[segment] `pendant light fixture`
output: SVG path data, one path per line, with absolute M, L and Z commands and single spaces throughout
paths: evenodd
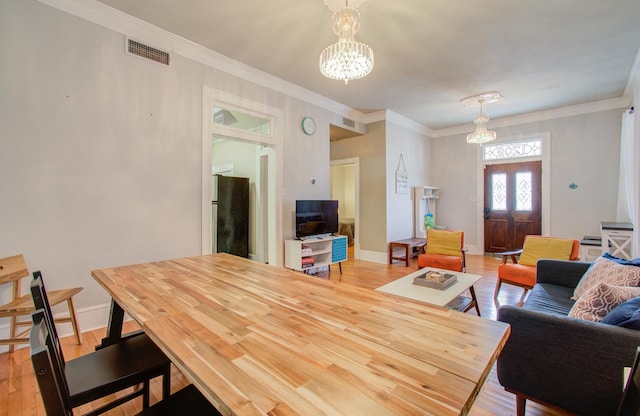
M 486 125 L 490 118 L 482 112 L 482 108 L 483 104 L 499 101 L 503 99 L 502 95 L 496 91 L 491 91 L 464 98 L 460 101 L 463 105 L 468 106 L 479 104 L 480 106 L 480 112 L 474 119 L 474 124 L 476 124 L 476 128 L 474 132 L 467 135 L 466 142 L 474 144 L 483 144 L 494 140 L 498 137 L 495 131 L 488 131 Z
M 342 80 L 347 84 L 349 80 L 361 78 L 370 73 L 374 64 L 374 57 L 373 52 L 370 47 L 363 43 L 355 41 L 355 35 L 359 30 L 360 26 L 359 21 L 360 14 L 357 8 L 349 6 L 348 0 L 346 0 L 345 6 L 335 11 L 333 17 L 333 30 L 338 36 L 338 42 L 331 45 L 324 49 L 320 55 L 319 62 L 319 67 L 322 74 L 330 79 Z M 326 0 L 325 4 L 329 5 Z

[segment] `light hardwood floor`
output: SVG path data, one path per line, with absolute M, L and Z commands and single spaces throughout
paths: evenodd
M 22 348 L 13 353 L 0 353 L 0 416 L 22 416 L 45 415 L 41 399 L 30 361 L 28 348 Z M 342 263 L 342 276 L 337 266 L 332 267 L 328 276 L 322 276 L 331 280 L 373 289 L 407 274 L 416 269 L 416 260 L 412 259 L 409 267 L 404 266 L 404 262 L 395 262 L 392 266 L 362 261 L 353 261 L 353 252 L 349 252 L 349 261 Z M 497 307 L 492 298 L 497 274 L 497 267 L 501 259 L 485 256 L 467 255 L 467 269 L 469 273 L 479 274 L 484 277 L 474 285 L 482 317 L 495 320 Z M 501 415 L 515 415 L 515 398 L 499 385 L 494 367 L 470 414 L 476 416 Z M 72 336 L 62 339 L 65 358 L 70 359 L 90 352 L 105 334 L 105 328 L 83 332 L 83 345 L 76 346 Z M 516 304 L 520 299 L 522 289 L 504 285 L 499 298 L 500 304 Z M 567 416 L 568 414 L 529 402 L 527 408 L 527 416 Z M 107 413 L 107 415 L 133 415 L 141 409 L 141 400 L 137 399 Z M 172 393 L 187 384 L 186 379 L 174 368 L 172 372 Z M 159 380 L 154 380 L 152 387 L 152 403 L 160 398 L 161 384 Z M 75 415 L 85 413 L 101 403 L 93 403 L 76 409 Z M 125 325 L 127 330 L 135 329 L 135 325 L 130 322 Z M 475 314 L 475 309 L 467 313 Z

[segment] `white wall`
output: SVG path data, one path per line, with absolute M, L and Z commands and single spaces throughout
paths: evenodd
M 295 199 L 329 198 L 329 122 L 338 115 L 175 54 L 169 67 L 124 53 L 125 35 L 70 15 L 33 0 L 5 0 L 0 3 L 0 55 L 3 59 L 0 80 L 0 123 L 3 127 L 0 143 L 0 192 L 2 196 L 0 256 L 24 253 L 31 271 L 42 269 L 49 290 L 76 285 L 86 288 L 76 298 L 82 330 L 106 323 L 108 296 L 90 276 L 91 269 L 193 255 L 201 253 L 202 131 L 203 85 L 283 110 L 282 143 L 276 162 L 281 166 L 283 209 L 282 232 L 285 238 L 293 236 L 293 212 Z M 319 129 L 314 136 L 306 136 L 299 130 L 302 116 L 314 116 Z M 1 288 L 0 303 L 8 299 L 11 291 Z M 99 317 L 89 316 L 97 306 Z M 8 323 L 0 319 L 0 332 Z M 317 178 L 316 186 L 310 183 L 310 178 Z
M 542 196 L 551 199 L 550 235 L 580 239 L 585 235 L 600 235 L 599 225 L 601 221 L 615 221 L 616 209 L 620 143 L 620 115 L 622 110 L 611 110 L 595 113 L 556 119 L 496 129 L 499 139 L 530 133 L 550 131 L 551 157 L 551 194 Z M 476 227 L 483 201 L 475 201 L 477 178 L 478 147 L 467 144 L 464 135 L 434 139 L 432 164 L 435 182 L 441 189 L 438 205 L 438 223 L 465 231 L 466 244 L 482 247 L 484 241 L 478 241 Z M 573 191 L 567 186 L 575 182 L 579 187 Z
M 332 185 L 331 198 L 339 201 L 340 218 L 355 218 L 355 165 L 335 165 L 331 167 L 331 183 Z
M 413 237 L 415 228 L 414 219 L 413 188 L 418 186 L 431 185 L 430 163 L 431 153 L 431 140 L 423 135 L 401 126 L 393 122 L 387 121 L 386 139 L 386 147 L 387 233 L 386 242 L 409 238 Z M 401 155 L 405 166 L 409 181 L 407 193 L 396 193 L 396 170 L 402 170 Z

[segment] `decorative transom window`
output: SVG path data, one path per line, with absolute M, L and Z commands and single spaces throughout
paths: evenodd
M 542 138 L 537 138 L 520 141 L 504 143 L 487 144 L 483 146 L 483 161 L 492 160 L 511 159 L 533 157 L 542 155 Z
M 271 120 L 266 116 L 254 114 L 251 114 L 249 110 L 240 111 L 230 107 L 226 108 L 215 107 L 214 110 L 213 117 L 214 124 L 257 133 L 265 135 L 271 135 Z

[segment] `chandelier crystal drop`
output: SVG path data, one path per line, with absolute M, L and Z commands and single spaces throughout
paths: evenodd
M 360 30 L 358 9 L 347 6 L 333 13 L 333 18 L 334 22 L 333 26 L 333 30 L 338 36 L 338 42 L 331 45 L 324 49 L 319 58 L 319 65 L 321 73 L 328 78 L 339 80 L 344 80 L 345 84 L 350 80 L 361 78 L 370 73 L 374 64 L 374 57 L 373 52 L 370 47 L 363 43 L 355 41 L 355 34 Z
M 494 140 L 498 137 L 495 131 L 488 131 L 486 128 L 486 124 L 489 120 L 489 117 L 482 113 L 482 101 L 480 101 L 480 113 L 474 119 L 474 124 L 476 124 L 476 130 L 472 133 L 468 134 L 466 139 L 467 143 L 477 144 L 481 144 L 489 142 Z

